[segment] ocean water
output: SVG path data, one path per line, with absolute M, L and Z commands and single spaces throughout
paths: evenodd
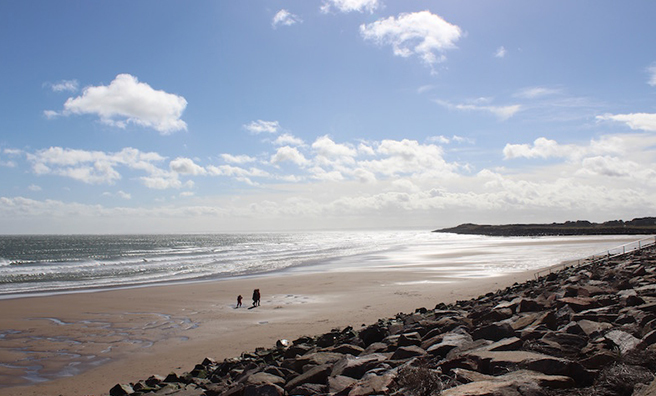
M 264 275 L 281 271 L 308 272 L 365 270 L 370 271 L 388 271 L 411 270 L 462 277 L 492 276 L 502 272 L 536 270 L 567 260 L 582 258 L 611 249 L 641 238 L 634 236 L 579 236 L 575 237 L 503 238 L 435 233 L 421 231 L 377 231 L 180 235 L 58 235 L 0 236 L 0 299 L 29 294 L 53 293 L 155 284 L 164 282 L 193 281 L 240 276 Z

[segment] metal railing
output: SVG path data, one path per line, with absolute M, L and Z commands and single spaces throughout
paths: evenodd
M 621 256 L 645 248 L 652 246 L 656 246 L 656 236 L 649 237 L 610 249 L 604 252 L 597 253 L 582 259 L 565 261 L 559 264 L 539 271 L 535 273 L 535 280 L 539 279 L 544 274 L 555 272 L 567 267 L 578 267 L 587 264 L 592 264 L 599 261 Z

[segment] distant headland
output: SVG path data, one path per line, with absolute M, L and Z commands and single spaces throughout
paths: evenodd
M 472 234 L 492 236 L 544 236 L 567 235 L 631 235 L 656 234 L 656 217 L 646 217 L 642 218 L 638 218 L 628 221 L 617 220 L 600 223 L 593 223 L 585 220 L 569 221 L 562 223 L 540 224 L 518 224 L 496 225 L 481 225 L 468 223 L 459 225 L 455 227 L 436 230 L 432 232 L 464 234 Z

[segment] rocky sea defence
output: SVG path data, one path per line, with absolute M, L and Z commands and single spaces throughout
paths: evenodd
M 126 395 L 226 396 L 339 395 L 357 396 L 376 395 L 459 396 L 472 395 L 525 396 L 552 395 L 656 395 L 656 249 L 650 247 L 616 257 L 599 260 L 568 268 L 470 300 L 438 304 L 433 308 L 417 308 L 414 313 L 400 313 L 372 324 L 333 330 L 322 335 L 302 337 L 292 341 L 280 340 L 272 348 L 262 348 L 219 362 L 207 357 L 185 374 L 154 375 L 136 383 L 118 384 L 109 391 L 111 396 Z

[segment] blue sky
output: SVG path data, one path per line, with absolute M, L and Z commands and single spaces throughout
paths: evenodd
M 307 1 L 12 1 L 0 2 L 0 178 L 0 233 L 81 233 L 208 232 L 397 227 L 435 228 L 463 223 L 547 222 L 584 219 L 600 221 L 656 215 L 656 34 L 654 1 L 485 1 L 339 0 Z

